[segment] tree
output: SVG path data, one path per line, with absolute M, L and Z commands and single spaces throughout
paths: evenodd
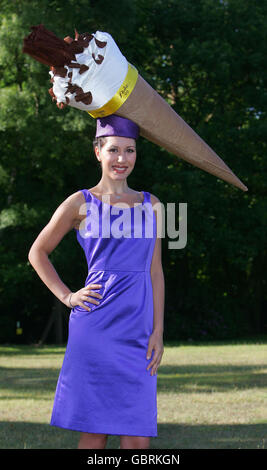
M 0 136 L 1 140 L 0 181 L 2 197 L 0 211 L 1 247 L 0 290 L 1 296 L 0 341 L 13 341 L 16 321 L 24 321 L 25 342 L 39 339 L 53 304 L 53 296 L 41 282 L 27 260 L 28 251 L 34 239 L 48 221 L 56 208 L 67 196 L 81 188 L 96 184 L 100 175 L 91 147 L 95 123 L 87 114 L 68 107 L 60 112 L 46 92 L 50 87 L 48 69 L 22 53 L 22 40 L 30 31 L 30 26 L 41 23 L 61 37 L 73 34 L 75 28 L 80 32 L 102 30 L 111 33 L 126 58 L 137 67 L 141 74 L 174 108 L 181 116 L 221 157 L 248 187 L 249 191 L 245 193 L 177 158 L 143 139 L 139 140 L 137 165 L 128 182 L 130 186 L 150 191 L 164 203 L 176 201 L 178 222 L 178 202 L 188 202 L 188 241 L 184 250 L 168 250 L 168 238 L 163 239 L 163 259 L 166 282 L 166 298 L 165 329 L 169 338 L 222 338 L 267 332 L 263 313 L 266 309 L 266 193 L 264 185 L 266 178 L 265 152 L 266 148 L 266 76 L 264 72 L 266 52 L 266 3 L 253 0 L 201 1 L 185 0 L 142 0 L 117 2 L 73 0 L 67 2 L 36 0 L 0 1 Z M 85 260 L 73 233 L 69 233 L 51 255 L 51 259 L 63 280 L 71 289 L 80 288 L 86 275 Z

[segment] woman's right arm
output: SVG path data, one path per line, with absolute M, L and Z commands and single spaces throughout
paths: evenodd
M 64 284 L 58 275 L 53 265 L 50 261 L 48 257 L 67 233 L 74 227 L 77 222 L 80 207 L 83 202 L 84 204 L 84 198 L 81 192 L 78 192 L 73 194 L 61 203 L 52 216 L 48 224 L 43 229 L 35 240 L 29 251 L 28 256 L 29 261 L 41 279 L 57 298 L 62 302 L 69 307 L 70 305 L 68 301 L 72 291 Z

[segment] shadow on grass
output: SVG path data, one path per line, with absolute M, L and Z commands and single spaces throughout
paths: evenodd
M 196 365 L 168 366 L 160 366 L 158 370 L 158 392 L 171 393 L 177 392 L 184 393 L 201 393 L 218 392 L 256 388 L 266 388 L 266 373 L 267 365 L 247 365 L 241 366 L 229 365 Z
M 158 424 L 158 437 L 151 437 L 150 444 L 150 449 L 257 449 L 266 449 L 266 425 L 262 424 L 242 425 L 189 425 L 167 424 Z M 57 428 L 48 424 L 39 423 L 17 422 L 0 422 L 0 449 L 18 449 L 22 448 L 31 449 L 73 449 L 77 448 L 80 432 Z M 116 435 L 109 435 L 106 449 L 118 449 L 120 444 L 120 437 Z
M 39 356 L 46 355 L 44 356 L 55 355 L 64 355 L 66 347 L 66 345 L 59 346 L 57 345 L 46 345 L 38 347 L 37 345 L 10 345 L 0 345 L 0 357 L 3 356 L 11 357 L 13 356 L 34 355 Z
M 47 396 L 47 399 L 51 400 L 51 393 L 54 393 L 59 375 L 60 369 L 50 368 L 10 368 L 0 367 L 0 389 L 12 392 L 12 395 L 5 396 L 2 391 L 1 400 L 6 399 L 21 399 L 30 398 L 34 400 L 38 400 Z
M 175 366 L 161 365 L 158 370 L 158 392 L 169 393 L 202 393 L 221 392 L 235 390 L 241 390 L 255 388 L 262 388 L 266 387 L 266 374 L 264 370 L 267 366 L 248 365 L 248 366 L 203 365 Z M 2 394 L 2 399 L 10 399 L 9 390 L 12 394 L 12 398 L 30 398 L 38 400 L 41 396 L 50 399 L 51 393 L 55 392 L 56 385 L 60 370 L 55 368 L 10 368 L 0 367 L 0 388 L 6 391 L 6 395 Z

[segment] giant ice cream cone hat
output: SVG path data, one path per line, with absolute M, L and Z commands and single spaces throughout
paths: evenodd
M 150 141 L 159 145 L 168 151 L 192 164 L 245 191 L 249 190 L 222 160 L 204 141 L 140 75 L 134 66 L 130 64 L 120 51 L 112 37 L 107 33 L 98 31 L 93 34 L 87 33 L 79 34 L 75 31 L 75 39 L 67 37 L 63 40 L 58 38 L 51 32 L 45 29 L 43 25 L 32 26 L 32 33 L 24 39 L 23 52 L 27 53 L 40 62 L 50 66 L 50 74 L 53 85 L 49 92 L 59 108 L 63 108 L 67 105 L 86 111 L 94 118 L 103 117 L 114 114 L 130 119 L 139 126 L 141 135 Z

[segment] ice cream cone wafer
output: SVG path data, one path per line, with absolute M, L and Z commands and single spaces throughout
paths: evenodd
M 134 121 L 140 128 L 140 134 L 150 141 L 162 147 L 173 154 L 206 171 L 245 191 L 249 190 L 224 162 L 209 146 L 169 105 L 143 78 L 139 75 L 134 89 L 129 97 L 116 112 L 116 114 Z

